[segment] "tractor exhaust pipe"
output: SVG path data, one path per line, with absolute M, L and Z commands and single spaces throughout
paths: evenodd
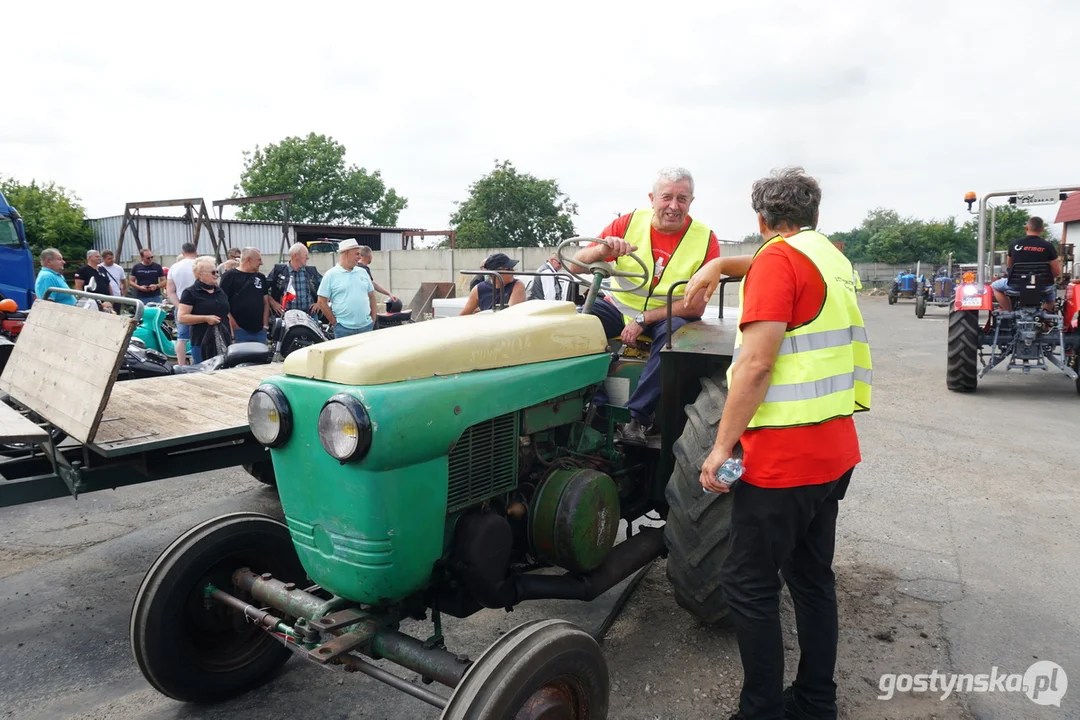
M 593 600 L 666 552 L 663 528 L 642 528 L 637 534 L 613 548 L 600 568 L 587 575 L 577 575 L 570 573 L 555 576 L 549 575 L 524 574 L 517 577 L 514 582 L 517 602 L 528 600 L 549 599 Z

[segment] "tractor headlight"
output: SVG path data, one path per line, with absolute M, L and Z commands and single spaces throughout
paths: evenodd
M 318 435 L 325 450 L 333 457 L 343 463 L 363 459 L 370 448 L 372 437 L 372 427 L 370 419 L 362 403 L 353 396 L 342 393 L 331 397 L 322 408 L 318 421 Z
M 978 289 L 976 285 L 969 284 L 964 286 L 962 290 L 963 295 L 968 296 L 973 296 L 977 293 Z
M 281 446 L 290 436 L 292 428 L 292 419 L 291 410 L 283 392 L 275 385 L 263 384 L 253 392 L 248 403 L 248 420 L 251 430 L 257 441 L 265 446 L 273 448 Z

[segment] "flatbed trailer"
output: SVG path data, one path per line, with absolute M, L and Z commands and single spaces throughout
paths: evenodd
M 0 507 L 61 497 L 229 467 L 244 466 L 257 476 L 270 465 L 266 451 L 251 435 L 246 414 L 248 397 L 263 380 L 282 371 L 279 363 L 203 373 L 114 382 L 125 348 L 143 310 L 138 300 L 134 317 L 92 312 L 38 300 L 0 380 L 0 390 L 68 434 L 72 440 L 54 447 L 47 431 L 5 405 L 0 413 L 0 442 L 34 443 L 32 449 L 0 460 Z M 87 293 L 67 291 L 75 295 L 95 297 Z

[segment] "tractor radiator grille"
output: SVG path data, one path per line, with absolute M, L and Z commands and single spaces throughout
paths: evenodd
M 518 413 L 511 413 L 472 426 L 465 430 L 451 451 L 448 460 L 449 469 L 448 512 L 460 510 L 512 489 L 517 484 L 518 460 Z

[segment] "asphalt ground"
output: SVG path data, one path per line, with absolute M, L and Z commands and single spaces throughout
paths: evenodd
M 836 562 L 842 627 L 837 675 L 842 718 L 1080 718 L 1080 575 L 1074 571 L 1079 548 L 1080 401 L 1071 382 L 1059 375 L 988 375 L 974 395 L 949 394 L 944 385 L 946 310 L 933 307 L 918 321 L 910 301 L 888 306 L 883 298 L 868 297 L 862 302 L 874 355 L 874 408 L 857 419 L 864 458 L 841 509 Z M 430 707 L 364 677 L 333 672 L 294 660 L 265 688 L 219 706 L 177 704 L 152 690 L 135 667 L 127 641 L 130 604 L 143 575 L 159 552 L 184 530 L 206 518 L 241 509 L 281 514 L 274 494 L 237 469 L 0 510 L 0 717 L 34 720 L 48 718 L 383 718 L 390 720 L 438 717 Z M 734 711 L 741 672 L 731 630 L 705 628 L 676 607 L 659 561 L 647 572 L 602 640 L 612 677 L 612 718 L 717 718 Z M 1056 662 L 1075 682 L 1058 707 L 1037 705 L 1021 692 L 955 692 L 942 701 L 937 693 L 898 692 L 882 701 L 882 673 L 1022 673 L 1039 660 Z M 448 645 L 473 656 L 513 626 L 534 617 L 557 616 L 598 628 L 606 613 L 567 604 L 539 603 L 446 623 Z M 788 601 L 784 601 L 785 640 L 790 675 L 797 661 L 797 642 Z

